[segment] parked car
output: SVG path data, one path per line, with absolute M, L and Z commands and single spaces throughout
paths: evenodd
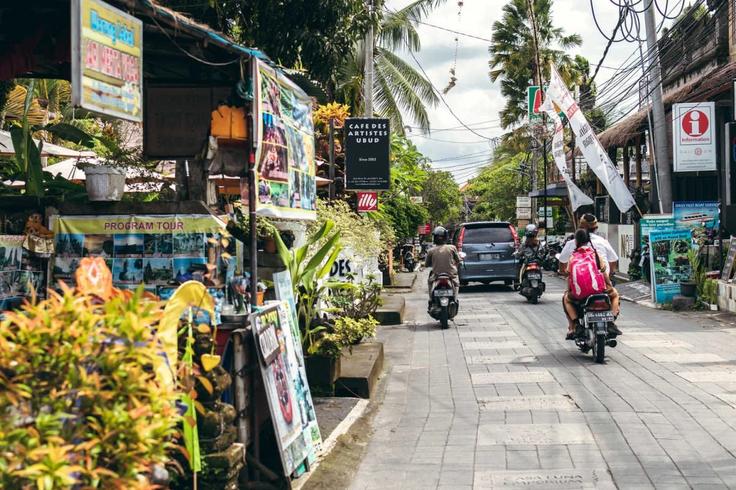
M 519 244 L 519 239 L 515 228 L 509 222 L 472 222 L 460 225 L 454 232 L 453 241 L 460 253 L 462 263 L 459 269 L 459 279 L 461 285 L 466 285 L 470 282 L 479 282 L 487 284 L 493 281 L 502 281 L 507 285 L 511 285 L 517 278 L 518 271 L 517 267 L 518 261 L 514 253 Z

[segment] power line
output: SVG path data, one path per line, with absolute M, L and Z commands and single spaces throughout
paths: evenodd
M 491 43 L 493 40 L 486 38 L 472 34 L 467 33 L 447 28 L 433 24 L 417 19 L 412 19 L 413 22 L 444 31 L 452 33 L 457 35 L 466 37 Z M 384 6 L 383 9 L 386 12 L 390 13 L 395 14 L 396 12 Z

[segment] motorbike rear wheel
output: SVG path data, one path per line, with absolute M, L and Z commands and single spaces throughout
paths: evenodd
M 601 364 L 604 362 L 605 354 L 606 334 L 597 334 L 594 347 L 594 352 L 595 362 Z
M 442 329 L 446 329 L 448 328 L 449 316 L 449 310 L 448 306 L 444 306 L 441 308 L 440 317 L 440 325 Z
M 531 295 L 526 299 L 532 304 L 538 304 L 539 301 L 539 297 L 535 295 Z

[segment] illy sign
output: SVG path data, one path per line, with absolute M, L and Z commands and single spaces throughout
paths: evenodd
M 378 198 L 376 192 L 358 192 L 358 204 L 357 208 L 358 212 L 364 212 L 377 211 L 378 207 Z
M 673 154 L 674 172 L 716 171 L 716 150 L 714 129 L 715 106 L 714 102 L 701 102 L 699 103 L 690 103 L 674 104 L 672 112 L 673 124 Z

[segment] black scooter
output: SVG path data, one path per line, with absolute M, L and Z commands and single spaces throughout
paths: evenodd
M 431 297 L 428 314 L 434 319 L 440 321 L 441 328 L 445 329 L 449 327 L 448 322 L 457 315 L 459 304 L 450 274 L 439 274 L 434 279 L 430 293 Z

